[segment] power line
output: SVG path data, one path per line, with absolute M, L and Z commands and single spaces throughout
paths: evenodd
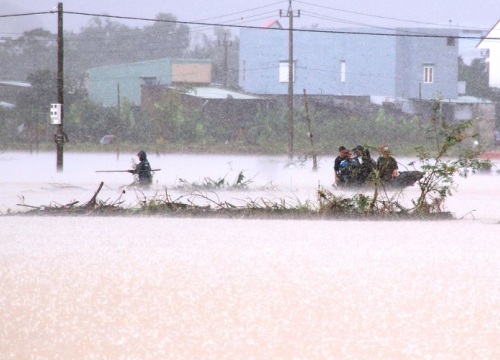
M 308 11 L 303 11 L 307 17 L 307 14 L 313 14 L 309 16 L 315 18 L 324 20 L 328 20 L 342 23 L 361 26 L 385 30 L 392 30 L 395 28 L 371 25 L 366 23 L 357 22 L 341 19 L 320 14 L 313 13 Z M 397 30 L 398 32 L 403 33 L 419 35 L 425 35 L 426 33 L 421 32 L 413 30 L 409 30 L 408 28 L 402 28 L 398 27 Z M 444 30 L 448 30 L 447 28 L 443 28 Z M 450 36 L 445 36 L 448 37 Z
M 419 21 L 407 19 L 403 19 L 385 16 L 369 14 L 358 12 L 340 9 L 326 6 L 318 5 L 312 3 L 304 2 L 306 1 L 295 0 L 296 2 L 312 6 L 341 12 L 370 17 L 376 18 L 396 21 L 413 23 L 425 25 L 444 26 L 443 24 L 439 24 Z M 461 29 L 461 27 L 454 27 L 457 29 Z M 486 29 L 477 28 L 476 29 L 484 30 Z
M 58 13 L 55 11 L 52 11 L 48 12 L 40 12 L 30 13 L 12 14 L 0 15 L 0 18 L 19 17 L 24 16 L 40 15 L 51 14 Z
M 135 17 L 111 15 L 76 12 L 64 12 L 68 14 L 87 16 L 113 18 L 125 20 L 148 21 L 164 22 L 191 25 L 196 25 L 220 27 L 227 27 L 245 29 L 256 29 L 274 31 L 287 31 L 290 29 L 276 28 L 264 28 L 256 26 L 223 24 L 215 23 L 208 23 L 188 21 L 154 19 L 148 18 Z M 378 36 L 409 37 L 440 38 L 447 38 L 451 37 L 459 39 L 483 39 L 483 36 L 438 35 L 436 34 L 418 34 L 384 33 L 376 33 L 353 31 L 345 31 L 309 29 L 293 29 L 294 32 L 304 32 L 321 33 L 342 34 L 361 35 Z M 500 40 L 500 38 L 494 38 L 492 37 L 488 40 Z
M 225 27 L 243 29 L 256 29 L 272 31 L 288 31 L 288 29 L 278 28 L 263 28 L 259 26 L 237 25 L 231 24 L 211 23 L 190 21 L 168 20 L 137 17 L 111 15 L 90 13 L 67 11 L 63 14 L 98 17 L 126 20 L 161 22 L 212 27 Z M 440 38 L 473 39 L 481 40 L 486 39 L 482 36 L 472 36 L 450 35 L 426 34 L 413 34 L 391 33 L 376 33 L 365 31 L 330 30 L 306 29 L 298 29 L 294 28 L 293 32 L 307 32 L 316 33 L 337 34 L 356 35 L 379 36 L 404 37 Z M 54 12 L 41 12 L 37 13 L 12 14 L 8 15 L 0 15 L 0 18 L 19 16 L 26 16 L 47 14 L 51 14 Z M 500 37 L 489 37 L 488 40 L 500 40 Z
M 248 10 L 233 13 L 219 16 L 210 18 L 196 20 L 199 21 L 204 21 L 216 19 L 221 18 L 228 16 L 231 16 L 249 12 L 251 11 L 258 10 L 268 7 L 272 6 L 277 5 L 283 2 L 284 1 L 281 1 L 277 2 L 263 6 L 251 9 L 246 9 Z M 274 9 L 272 12 L 274 13 Z

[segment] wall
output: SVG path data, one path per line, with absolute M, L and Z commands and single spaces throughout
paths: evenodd
M 417 28 L 413 29 L 397 29 L 398 36 L 396 42 L 396 97 L 418 99 L 436 99 L 440 97 L 446 99 L 455 99 L 458 95 L 458 39 L 454 39 L 454 45 L 448 45 L 448 37 L 425 37 L 428 35 L 449 36 L 457 36 L 457 31 L 446 29 L 432 29 Z M 433 83 L 424 83 L 424 65 L 433 65 Z M 412 34 L 419 35 L 420 37 L 403 36 Z
M 302 93 L 305 88 L 307 93 L 313 95 L 360 95 L 394 93 L 394 38 L 384 37 L 375 41 L 370 37 L 352 34 L 346 34 L 302 32 L 294 32 L 294 50 L 295 70 L 294 93 Z M 288 94 L 288 82 L 279 82 L 279 61 L 288 61 L 288 30 L 258 29 L 240 29 L 240 70 L 239 85 L 246 91 L 258 94 Z M 346 77 L 345 82 L 341 82 L 340 76 L 341 70 L 341 61 L 345 61 L 346 67 Z
M 477 46 L 478 49 L 489 49 L 489 55 L 488 59 L 489 67 L 489 86 L 491 87 L 500 88 L 500 43 L 498 40 L 488 39 L 489 38 L 500 38 L 500 20 L 490 31 L 487 35 Z
M 117 106 L 118 94 L 117 86 L 119 83 L 120 93 L 120 99 L 126 98 L 130 102 L 135 105 L 140 105 L 141 95 L 141 86 L 143 83 L 142 77 L 155 77 L 158 84 L 171 84 L 171 59 L 160 59 L 129 64 L 123 64 L 90 69 L 88 71 L 88 90 L 91 100 L 104 106 Z
M 478 119 L 476 124 L 479 137 L 479 142 L 483 149 L 487 150 L 494 148 L 494 141 L 495 119 L 496 115 L 495 104 L 488 103 L 490 104 L 483 103 L 485 104 L 476 104 L 474 107 L 474 116 Z
M 388 30 L 358 29 L 339 29 L 334 32 L 316 32 L 298 31 L 294 32 L 294 60 L 296 66 L 294 88 L 294 93 L 302 93 L 305 88 L 307 93 L 313 95 L 382 96 L 410 96 L 415 98 L 419 97 L 419 84 L 422 80 L 423 72 L 422 63 L 435 63 L 435 81 L 422 89 L 422 98 L 432 99 L 439 91 L 445 98 L 457 96 L 458 46 L 446 46 L 447 38 L 401 38 L 392 35 L 408 33 L 409 29 Z M 288 61 L 288 30 L 264 29 L 240 29 L 240 68 L 239 85 L 246 91 L 258 94 L 284 95 L 288 93 L 288 82 L 278 82 L 279 66 L 280 61 Z M 426 34 L 430 33 L 455 34 L 450 30 L 431 29 L 433 30 L 412 29 L 413 33 Z M 346 61 L 345 83 L 341 81 L 341 61 Z
M 172 82 L 175 83 L 207 84 L 211 84 L 212 74 L 212 67 L 210 63 L 205 64 L 183 63 L 179 63 L 177 60 L 172 62 Z

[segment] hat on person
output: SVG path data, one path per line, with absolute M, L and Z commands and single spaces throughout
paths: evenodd
M 339 152 L 342 151 L 346 150 L 346 147 L 344 146 L 340 146 L 339 148 Z
M 146 152 L 142 150 L 138 152 L 137 155 L 141 161 L 144 160 L 146 160 Z

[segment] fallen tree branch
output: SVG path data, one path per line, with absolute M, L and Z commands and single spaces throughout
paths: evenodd
M 104 184 L 104 182 L 101 182 L 97 190 L 93 196 L 85 206 L 95 206 L 96 204 L 96 199 L 98 194 L 101 190 Z

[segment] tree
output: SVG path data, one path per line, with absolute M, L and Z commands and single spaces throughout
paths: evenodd
M 470 149 L 469 147 L 460 147 L 464 140 L 477 136 L 471 132 L 474 120 L 470 120 L 453 124 L 449 124 L 444 117 L 440 115 L 440 100 L 435 100 L 433 104 L 433 114 L 429 128 L 429 134 L 435 144 L 434 151 L 425 149 L 424 146 L 417 148 L 419 160 L 424 176 L 419 182 L 420 192 L 418 199 L 414 200 L 415 210 L 421 213 L 437 212 L 441 211 L 441 206 L 447 197 L 452 195 L 453 191 L 456 190 L 455 177 L 457 175 L 464 178 L 480 169 L 484 166 L 485 162 L 477 159 L 480 153 L 479 150 Z
M 25 121 L 25 125 L 29 136 L 30 151 L 32 151 L 32 145 L 34 141 L 37 149 L 40 141 L 40 136 L 47 136 L 47 126 L 49 115 L 50 104 L 57 102 L 57 79 L 56 75 L 48 70 L 38 70 L 28 76 L 27 80 L 31 85 L 30 91 L 21 93 L 16 100 L 16 106 L 19 117 Z
M 55 71 L 57 64 L 57 50 L 56 36 L 47 31 L 40 28 L 24 32 L 23 35 L 16 39 L 7 38 L 1 45 L 0 50 L 0 59 L 2 66 L 0 73 L 3 79 L 24 80 L 29 74 L 39 70 L 50 70 Z
M 79 34 L 67 34 L 65 41 L 65 55 L 66 61 L 73 70 L 74 76 L 81 76 L 90 68 L 144 60 L 143 56 L 137 48 L 138 44 L 135 40 L 141 31 L 138 29 L 132 29 L 123 24 L 106 19 L 104 20 L 98 17 L 94 17 L 89 21 L 89 25 L 83 28 Z
M 214 30 L 214 39 L 210 37 L 205 33 L 200 35 L 189 55 L 194 58 L 207 58 L 212 60 L 213 66 L 213 82 L 221 84 L 226 83 L 227 86 L 235 88 L 238 84 L 239 50 L 239 38 L 231 36 L 231 31 L 217 26 Z
M 164 146 L 167 141 L 174 142 L 180 138 L 180 131 L 185 120 L 185 110 L 181 100 L 181 96 L 179 90 L 173 90 L 166 93 L 162 101 L 155 105 L 155 109 L 151 115 L 153 120 L 156 137 L 154 138 L 157 148 L 157 153 Z
M 179 58 L 183 57 L 190 45 L 190 31 L 188 26 L 184 24 L 180 24 L 176 23 L 177 19 L 173 14 L 161 13 L 156 16 L 155 21 L 152 25 L 145 26 L 142 31 L 140 44 L 138 44 L 148 59 L 154 59 L 170 57 L 173 58 Z
M 459 56 L 458 60 L 459 64 L 458 69 L 458 77 L 459 81 L 466 81 L 466 93 L 469 95 L 481 98 L 488 98 L 490 94 L 489 86 L 488 65 L 483 58 L 477 58 L 473 59 L 470 65 L 465 64 L 461 56 Z

